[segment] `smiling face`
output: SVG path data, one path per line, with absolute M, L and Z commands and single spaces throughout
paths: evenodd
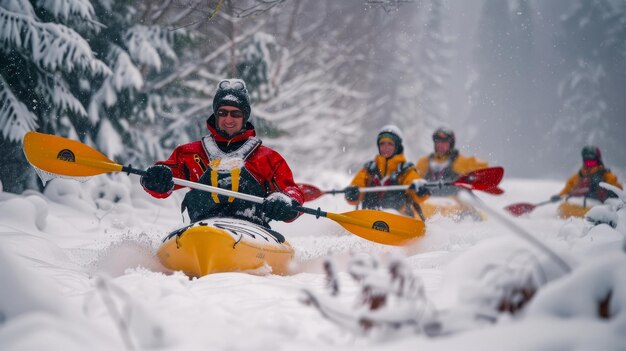
M 435 143 L 434 148 L 435 146 L 435 153 L 439 155 L 443 155 L 449 152 L 450 150 L 450 143 L 447 141 L 436 140 Z
M 395 145 L 391 140 L 385 139 L 383 141 L 382 139 L 378 145 L 379 147 L 379 152 L 382 157 L 388 158 L 394 155 L 395 149 Z
M 216 113 L 217 125 L 218 129 L 224 132 L 228 135 L 233 135 L 237 133 L 243 129 L 244 117 L 243 111 L 236 107 L 230 106 L 220 106 Z

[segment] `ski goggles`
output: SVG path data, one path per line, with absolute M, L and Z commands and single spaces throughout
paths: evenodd
M 230 80 L 226 79 L 228 80 L 223 80 L 218 83 L 218 87 L 221 89 L 245 90 L 245 85 L 243 81 L 236 79 Z
M 450 142 L 452 139 L 452 135 L 451 133 L 441 132 L 442 131 L 435 133 L 433 136 L 433 141 L 441 141 Z
M 449 143 L 451 142 L 451 138 L 449 137 L 433 137 L 433 141 L 436 142 L 445 142 Z
M 232 110 L 218 109 L 217 112 L 217 116 L 220 117 L 226 117 L 230 114 L 233 118 L 242 118 L 244 115 L 243 111 L 239 110 Z

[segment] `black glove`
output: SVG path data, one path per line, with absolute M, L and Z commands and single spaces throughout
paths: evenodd
M 429 188 L 422 186 L 423 187 L 419 187 L 416 192 L 417 196 L 420 197 L 430 196 L 432 194 Z
M 169 167 L 162 165 L 156 165 L 150 167 L 146 170 L 146 174 L 141 177 L 141 183 L 144 188 L 157 193 L 166 193 L 174 187 L 173 176 L 171 169 Z
M 556 195 L 551 196 L 550 201 L 553 202 L 557 202 L 561 200 L 561 196 L 558 194 L 554 194 Z
M 300 204 L 294 199 L 284 193 L 276 192 L 271 194 L 263 200 L 262 209 L 267 218 L 279 221 L 286 221 L 294 218 L 298 215 L 298 211 L 294 208 Z
M 358 200 L 360 192 L 358 187 L 356 186 L 349 186 L 345 188 L 344 192 L 346 200 L 350 201 L 354 201 Z
M 417 179 L 419 180 L 414 180 L 409 187 L 409 189 L 414 191 L 418 197 L 430 196 L 432 194 L 430 190 L 425 184 L 427 184 L 426 180 L 421 179 Z

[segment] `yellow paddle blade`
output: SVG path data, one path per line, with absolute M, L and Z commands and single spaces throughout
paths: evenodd
M 422 237 L 425 233 L 425 226 L 424 222 L 416 219 L 385 212 L 372 210 L 357 210 L 340 214 L 332 213 L 327 213 L 327 218 L 331 219 L 337 222 L 347 230 L 367 240 L 387 245 L 401 246 L 405 245 L 418 238 Z
M 56 136 L 34 132 L 28 132 L 25 136 L 23 142 L 24 151 L 27 159 L 33 166 L 46 172 L 69 177 L 81 177 L 92 176 L 104 173 L 122 171 L 122 165 L 116 164 L 98 151 L 80 142 Z

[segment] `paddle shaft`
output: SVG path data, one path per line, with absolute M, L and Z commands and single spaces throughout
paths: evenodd
M 551 199 L 541 202 L 535 204 L 527 203 L 517 203 L 509 205 L 504 208 L 506 210 L 510 213 L 515 216 L 520 216 L 529 213 L 533 211 L 538 207 L 559 201 L 563 198 L 559 198 L 557 201 Z
M 226 196 L 231 196 L 243 200 L 261 204 L 264 202 L 264 198 L 220 188 L 215 187 L 186 180 L 177 178 L 172 179 L 175 184 L 203 191 L 215 193 Z M 294 209 L 307 214 L 316 216 L 317 218 L 324 217 L 338 221 L 366 227 L 366 228 L 371 226 L 364 221 L 349 217 L 341 214 L 331 213 L 323 211 L 319 208 L 315 209 L 301 206 L 295 206 Z
M 237 198 L 243 200 L 261 204 L 264 202 L 264 198 L 220 188 L 194 182 L 178 178 L 173 178 L 173 182 L 178 185 L 187 187 L 199 190 Z M 370 228 L 371 224 L 365 221 L 347 216 L 342 214 L 334 213 L 323 211 L 319 208 L 315 209 L 301 206 L 295 206 L 294 209 L 307 214 L 316 216 L 316 218 L 325 217 L 338 222 L 352 224 L 366 228 Z M 132 167 L 123 167 L 124 172 L 142 175 L 145 174 L 145 171 L 131 168 Z M 403 233 L 400 229 L 394 232 Z
M 237 198 L 243 200 L 261 204 L 263 203 L 264 198 L 220 188 L 198 183 L 178 178 L 172 178 L 175 184 L 199 190 Z M 370 228 L 371 224 L 365 221 L 347 216 L 342 214 L 334 213 L 323 211 L 319 208 L 315 209 L 301 206 L 294 206 L 294 209 L 307 214 L 316 216 L 316 218 L 325 217 L 338 222 L 352 224 L 366 228 Z M 395 232 L 400 233 L 405 232 L 396 229 Z M 139 172 L 129 172 L 131 173 L 140 174 Z
M 359 188 L 359 192 L 367 193 L 374 192 L 400 191 L 407 190 L 411 185 L 391 185 L 389 186 L 367 187 L 363 187 Z M 452 182 L 436 182 L 434 183 L 425 183 L 424 186 L 431 188 L 441 188 L 445 186 L 452 186 L 455 184 Z M 345 193 L 346 189 L 340 189 L 338 190 L 334 190 L 324 191 L 324 193 L 331 194 Z
M 550 200 L 540 202 L 535 204 L 535 207 L 541 206 L 549 204 L 556 202 L 554 201 L 550 199 Z

